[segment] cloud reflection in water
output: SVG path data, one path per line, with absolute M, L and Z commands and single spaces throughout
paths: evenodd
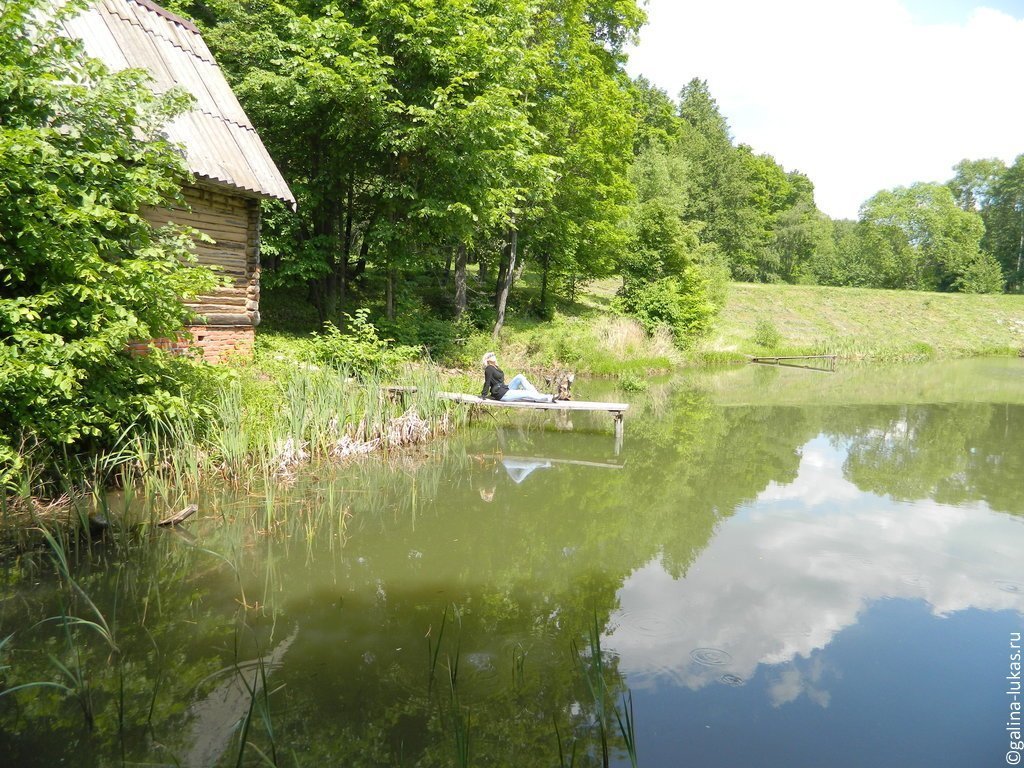
M 973 608 L 985 611 L 1024 610 L 1024 592 L 1004 586 L 1024 582 L 1020 548 L 1024 520 L 989 510 L 983 502 L 952 507 L 927 500 L 905 503 L 861 491 L 843 476 L 844 451 L 821 436 L 804 445 L 798 475 L 790 485 L 770 484 L 753 503 L 721 523 L 712 541 L 683 578 L 675 580 L 656 558 L 633 573 L 619 590 L 620 607 L 604 644 L 621 658 L 619 666 L 635 689 L 681 686 L 696 690 L 713 683 L 751 679 L 762 665 L 777 665 L 766 672 L 770 702 L 777 707 L 803 696 L 822 707 L 829 705 L 828 678 L 839 673 L 813 652 L 825 648 L 840 631 L 857 624 L 860 615 L 875 601 L 890 598 L 924 601 L 937 618 Z M 718 649 L 731 659 L 722 667 L 694 662 L 694 649 Z

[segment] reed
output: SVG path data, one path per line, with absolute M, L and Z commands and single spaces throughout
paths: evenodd
M 578 742 L 575 738 L 572 740 L 570 752 L 567 759 L 565 746 L 562 737 L 558 724 L 557 717 L 553 717 L 553 723 L 555 731 L 558 749 L 559 763 L 560 768 L 573 768 L 575 765 Z
M 623 693 L 621 697 L 621 710 L 608 684 L 608 670 L 605 665 L 605 655 L 601 645 L 601 628 L 596 613 L 588 630 L 587 647 L 584 652 L 573 640 L 572 646 L 574 657 L 577 661 L 590 699 L 593 704 L 601 753 L 601 764 L 606 768 L 610 765 L 611 721 L 613 717 L 628 757 L 633 768 L 638 765 L 634 710 L 631 692 Z M 559 734 L 559 750 L 562 755 L 561 739 Z
M 77 701 L 87 727 L 91 730 L 95 727 L 96 709 L 91 682 L 87 674 L 82 642 L 75 630 L 82 628 L 92 631 L 102 638 L 116 657 L 118 674 L 123 675 L 119 646 L 115 642 L 113 629 L 94 602 L 71 575 L 66 542 L 62 535 L 55 535 L 45 528 L 38 529 L 49 546 L 51 559 L 65 589 L 59 592 L 59 615 L 36 622 L 33 628 L 52 623 L 59 624 L 64 642 L 64 661 L 53 653 L 46 654 L 51 666 L 58 673 L 58 680 L 32 681 L 0 690 L 0 696 L 10 695 L 22 690 L 52 688 Z M 95 619 L 87 619 L 72 615 L 68 608 L 76 597 L 86 603 Z M 123 735 L 124 719 L 123 676 L 121 682 L 121 697 L 119 701 L 119 730 Z M 13 634 L 7 636 L 0 645 L 0 651 L 13 639 Z
M 386 378 L 372 371 L 357 379 L 346 369 L 295 363 L 276 371 L 272 379 L 258 371 L 237 371 L 221 378 L 213 402 L 215 417 L 201 422 L 182 417 L 159 419 L 144 429 L 136 424 L 125 429 L 109 451 L 86 459 L 66 456 L 62 461 L 25 447 L 17 468 L 5 473 L 0 524 L 20 523 L 14 511 L 29 508 L 34 498 L 58 496 L 54 482 L 69 484 L 72 496 L 103 487 L 138 487 L 143 497 L 163 500 L 169 506 L 185 496 L 194 496 L 214 477 L 236 488 L 265 487 L 272 482 L 292 483 L 305 465 L 318 462 L 344 462 L 369 453 L 389 453 L 420 445 L 463 424 L 463 412 L 435 396 L 441 388 L 440 372 L 430 364 L 409 365 L 397 373 L 404 384 L 416 390 L 407 402 L 399 402 L 385 395 Z

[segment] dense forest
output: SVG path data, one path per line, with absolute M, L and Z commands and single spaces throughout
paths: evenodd
M 305 287 L 323 322 L 338 317 L 339 306 L 376 303 L 385 319 L 468 316 L 481 327 L 503 317 L 510 290 L 525 269 L 538 276 L 540 288 L 529 309 L 544 317 L 554 297 L 571 298 L 591 278 L 622 275 L 619 307 L 650 326 L 668 324 L 681 342 L 708 327 L 725 274 L 735 279 L 965 292 L 1020 290 L 1024 155 L 1008 168 L 996 160 L 962 161 L 947 184 L 924 183 L 880 192 L 862 205 L 859 221 L 832 221 L 815 208 L 813 181 L 742 144 L 737 145 L 706 81 L 692 79 L 676 98 L 625 73 L 626 49 L 639 33 L 645 17 L 636 0 L 520 0 L 504 3 L 426 0 L 324 4 L 293 0 L 282 3 L 182 0 L 171 5 L 198 23 L 299 199 L 298 213 L 275 211 L 266 230 L 266 283 Z

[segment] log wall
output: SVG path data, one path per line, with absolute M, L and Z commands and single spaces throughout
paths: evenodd
M 211 238 L 212 242 L 197 242 L 195 250 L 199 263 L 211 267 L 228 280 L 228 284 L 185 305 L 195 314 L 188 328 L 193 337 L 193 345 L 204 351 L 208 359 L 221 359 L 229 349 L 247 354 L 251 352 L 255 326 L 260 323 L 259 302 L 259 282 L 260 204 L 258 198 L 234 193 L 232 188 L 199 183 L 184 187 L 183 194 L 188 207 L 180 206 L 145 211 L 145 217 L 155 226 L 162 226 L 170 222 L 199 230 Z

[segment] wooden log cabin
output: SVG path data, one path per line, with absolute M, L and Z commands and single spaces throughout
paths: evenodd
M 178 85 L 196 97 L 193 108 L 166 126 L 167 138 L 183 147 L 188 167 L 196 180 L 182 189 L 186 206 L 145 211 L 146 218 L 155 226 L 172 223 L 194 227 L 210 236 L 212 243 L 196 242 L 198 262 L 215 267 L 230 279 L 230 284 L 189 304 L 193 317 L 187 327 L 191 340 L 158 340 L 161 345 L 179 348 L 191 344 L 208 359 L 216 362 L 231 353 L 251 353 L 255 328 L 259 323 L 260 199 L 273 197 L 294 207 L 295 200 L 194 24 L 147 0 L 95 0 L 88 9 L 64 24 L 67 35 L 82 40 L 87 54 L 104 62 L 111 69 L 141 68 L 151 73 L 153 90 L 160 93 Z M 139 352 L 149 347 L 148 341 L 133 345 Z

